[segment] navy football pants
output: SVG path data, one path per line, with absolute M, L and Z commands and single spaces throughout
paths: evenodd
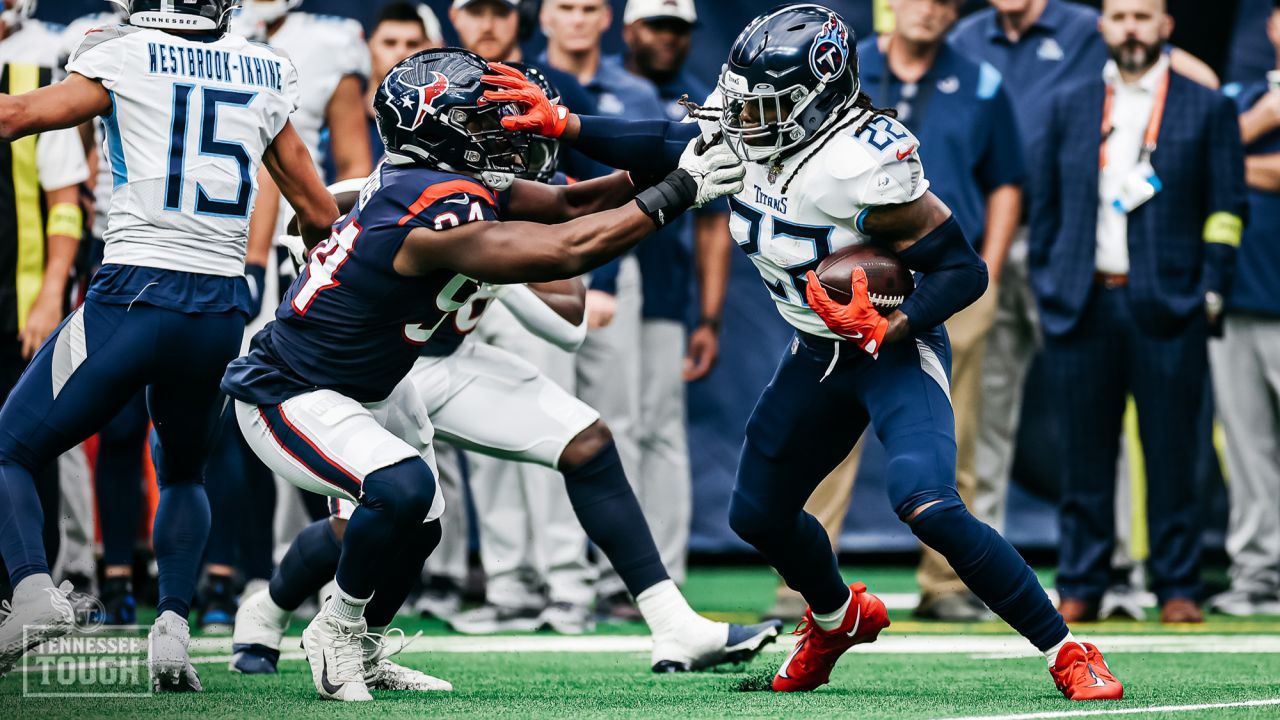
M 845 458 L 869 423 L 886 450 L 888 490 L 895 514 L 905 522 L 917 509 L 929 506 L 908 523 L 916 537 L 945 556 L 968 586 L 993 610 L 1042 650 L 1051 647 L 1066 636 L 1066 627 L 1025 562 L 1003 538 L 969 514 L 956 492 L 954 421 L 949 395 L 950 350 L 941 329 L 884 346 L 877 360 L 852 345 L 799 334 L 758 403 L 749 422 L 730 509 L 730 524 L 736 532 L 758 549 L 792 587 L 804 596 L 815 613 L 831 612 L 843 604 L 849 595 L 824 529 L 803 507 L 816 485 Z
M 194 545 L 197 563 L 208 533 L 207 499 L 202 518 L 164 518 L 167 488 L 199 485 L 221 407 L 219 384 L 227 364 L 238 354 L 245 321 L 240 312 L 186 314 L 140 303 L 128 306 L 89 301 L 73 313 L 43 345 L 0 411 L 0 549 L 14 585 L 29 575 L 50 572 L 41 537 L 41 512 L 32 474 L 112 420 L 136 392 L 145 387 L 148 409 L 161 443 L 156 459 L 157 479 L 162 489 L 155 541 L 158 562 L 174 552 L 186 559 Z M 197 493 L 174 493 L 183 506 L 203 500 L 203 487 Z M 162 566 L 162 604 L 165 592 Z M 186 592 L 184 580 L 177 592 Z

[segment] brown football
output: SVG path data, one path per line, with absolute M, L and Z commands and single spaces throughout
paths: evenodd
M 834 301 L 846 304 L 851 301 L 851 278 L 854 267 L 861 266 L 868 279 L 868 292 L 873 305 L 884 317 L 890 314 L 914 291 L 914 280 L 911 272 L 894 252 L 872 242 L 848 247 L 831 254 L 821 261 L 815 271 L 822 286 Z

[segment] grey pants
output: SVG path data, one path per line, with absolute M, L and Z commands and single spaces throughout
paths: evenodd
M 1226 319 L 1224 338 L 1210 343 L 1211 361 L 1218 417 L 1225 428 L 1230 510 L 1226 548 L 1232 560 L 1231 577 L 1233 589 L 1249 592 L 1276 593 L 1280 588 L 1280 319 L 1233 316 Z
M 686 421 L 683 370 L 686 339 L 684 324 L 675 320 L 644 320 L 642 327 L 642 348 L 641 420 L 639 428 L 639 443 L 641 454 L 641 473 L 633 485 L 663 562 L 673 580 L 678 584 L 684 584 L 692 508 L 692 492 Z
M 982 407 L 978 430 L 976 457 L 977 486 L 971 510 L 975 516 L 999 531 L 1003 532 L 1008 488 L 1026 375 L 1039 343 L 1039 325 L 1034 296 L 1031 291 L 1027 268 L 1027 230 L 1023 226 L 1016 236 L 1003 269 L 998 291 L 996 316 L 988 338 L 982 373 Z

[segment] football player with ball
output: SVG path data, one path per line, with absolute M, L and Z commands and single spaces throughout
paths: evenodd
M 890 499 L 897 515 L 923 543 L 942 553 L 977 597 L 1045 654 L 1055 683 L 1069 700 L 1119 699 L 1124 691 L 1095 646 L 1076 641 L 1025 561 L 996 531 L 971 516 L 956 492 L 954 419 L 949 394 L 949 347 L 942 323 L 984 293 L 988 274 L 946 206 L 928 190 L 914 135 L 860 92 L 853 35 L 838 14 L 820 5 L 782 6 L 753 20 L 735 41 L 708 108 L 690 107 L 699 124 L 573 116 L 515 76 L 500 82 L 508 89 L 487 94 L 490 100 L 522 103 L 526 114 L 502 120 L 505 127 L 562 138 L 603 163 L 657 177 L 671 169 L 691 137 L 719 132 L 747 166 L 744 189 L 730 198 L 732 236 L 758 268 L 782 315 L 797 332 L 749 420 L 730 511 L 730 526 L 757 549 L 809 603 L 796 648 L 781 665 L 772 684 L 774 691 L 810 691 L 826 683 L 838 657 L 855 644 L 872 642 L 889 623 L 886 606 L 860 583 L 845 584 L 824 530 L 802 507 L 813 489 L 847 454 L 869 424 L 887 450 Z M 898 263 L 920 274 L 912 291 L 894 266 Z M 848 303 L 831 298 L 833 292 L 847 293 Z

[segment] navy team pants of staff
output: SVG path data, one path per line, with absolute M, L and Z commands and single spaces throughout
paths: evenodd
M 160 600 L 157 614 L 170 610 L 187 617 L 199 562 L 209 530 L 209 506 L 202 483 L 203 466 L 213 441 L 220 404 L 219 382 L 227 364 L 238 354 L 245 320 L 240 310 L 192 314 L 150 305 L 140 298 L 127 305 L 89 299 L 47 339 L 0 411 L 0 548 L 14 587 L 28 576 L 50 573 L 42 536 L 43 516 L 33 476 L 60 455 L 104 426 L 140 388 L 146 387 L 147 405 L 160 441 L 154 458 L 161 495 L 154 523 L 153 540 L 159 571 Z M 172 273 L 196 279 L 211 277 Z
M 1043 652 L 1066 637 L 1068 630 L 1024 560 L 1001 536 L 968 513 L 957 492 L 955 481 L 956 446 L 949 386 L 950 347 L 941 328 L 884 346 L 876 359 L 851 344 L 798 333 L 750 418 L 730 510 L 730 526 L 764 555 L 791 587 L 802 593 L 815 613 L 833 612 L 844 604 L 849 596 L 827 534 L 816 518 L 802 509 L 814 488 L 846 457 L 869 423 L 886 450 L 890 500 L 895 513 L 923 543 L 939 551 L 980 599 Z

